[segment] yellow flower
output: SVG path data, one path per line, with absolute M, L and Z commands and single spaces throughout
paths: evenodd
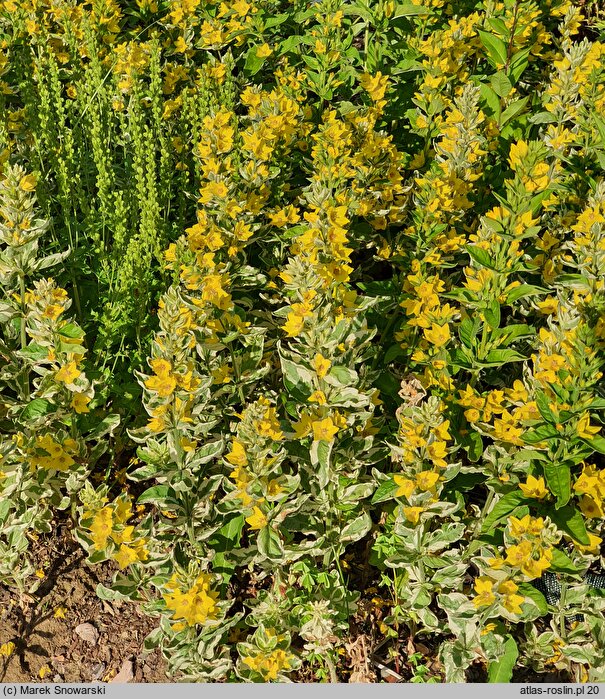
M 256 51 L 256 56 L 259 58 L 265 58 L 269 56 L 273 53 L 273 51 L 269 45 L 270 44 L 265 43 L 264 44 L 258 47 Z
M 527 560 L 531 555 L 532 547 L 529 541 L 525 540 L 518 545 L 513 545 L 507 548 L 506 553 L 506 563 L 516 568 L 520 568 Z
M 317 374 L 320 379 L 324 378 L 330 368 L 332 364 L 330 360 L 324 357 L 319 353 L 315 355 L 313 362 L 313 366 Z
M 120 569 L 123 569 L 139 560 L 139 558 L 135 549 L 127 545 L 122 543 L 117 553 L 113 555 L 113 560 L 115 560 L 118 565 Z
M 590 439 L 601 430 L 600 426 L 590 426 L 590 414 L 587 412 L 585 412 L 578 421 L 576 429 L 578 436 L 584 439 Z
M 326 405 L 327 401 L 326 397 L 323 391 L 319 390 L 315 390 L 308 398 L 308 402 L 314 402 L 320 405 Z
M 470 408 L 464 411 L 464 415 L 468 422 L 475 423 L 479 421 L 481 417 L 480 412 L 474 408 Z
M 191 587 L 184 591 L 180 588 L 175 574 L 166 586 L 171 592 L 164 595 L 167 608 L 173 611 L 173 620 L 183 619 L 190 626 L 201 624 L 216 618 L 218 611 L 217 599 L 218 593 L 210 589 L 211 575 L 201 573 Z
M 26 192 L 31 192 L 35 189 L 37 182 L 36 178 L 32 173 L 21 178 L 19 185 L 20 189 Z
M 415 506 L 410 507 L 404 507 L 403 510 L 405 516 L 408 521 L 415 525 L 419 522 L 420 516 L 424 510 L 424 507 Z
M 432 489 L 436 484 L 439 479 L 439 474 L 432 471 L 424 471 L 416 475 L 416 484 L 419 489 L 423 491 L 428 491 Z
M 59 606 L 55 608 L 54 613 L 54 618 L 63 619 L 65 619 L 67 610 L 64 606 Z
M 225 457 L 232 465 L 237 466 L 245 466 L 248 462 L 244 446 L 240 441 L 234 439 L 232 444 L 232 448 L 230 452 Z
M 377 72 L 374 76 L 368 73 L 363 73 L 360 77 L 360 84 L 368 93 L 373 101 L 377 102 L 383 99 L 388 83 L 388 77 L 381 74 L 381 72 Z
M 546 488 L 543 476 L 537 479 L 529 474 L 525 483 L 520 483 L 519 486 L 525 496 L 529 498 L 542 499 L 546 497 L 549 493 L 548 489 Z
M 231 308 L 232 304 L 231 295 L 224 290 L 223 286 L 226 282 L 226 276 L 218 274 L 208 274 L 203 281 L 203 287 L 201 296 L 202 300 L 211 303 L 221 310 L 227 310 Z
M 428 445 L 427 450 L 430 458 L 435 465 L 439 467 L 445 468 L 447 465 L 445 458 L 447 455 L 447 446 L 445 442 L 441 441 L 437 441 L 432 443 L 433 444 Z
M 331 417 L 328 416 L 322 420 L 312 422 L 311 426 L 313 431 L 313 437 L 314 441 L 324 441 L 331 442 L 338 431 L 338 427 L 334 423 Z
M 104 507 L 96 514 L 90 527 L 94 546 L 97 550 L 101 550 L 106 547 L 108 539 L 112 532 L 113 524 L 113 511 L 111 507 Z
M 91 399 L 83 393 L 75 393 L 72 398 L 71 405 L 75 412 L 79 414 L 86 413 L 90 412 L 88 405 Z
M 172 365 L 170 361 L 160 358 L 151 359 L 149 363 L 154 373 L 159 376 L 167 376 L 171 373 L 172 369 Z
M 0 657 L 10 657 L 14 651 L 16 645 L 11 641 L 0 645 Z
M 439 348 L 445 345 L 449 340 L 451 336 L 450 334 L 449 325 L 439 325 L 433 322 L 430 329 L 424 329 L 424 336 L 428 342 L 432 344 L 434 347 Z
M 57 372 L 55 376 L 56 380 L 62 382 L 66 384 L 73 384 L 76 379 L 80 377 L 81 373 L 77 366 L 75 361 L 70 361 L 60 368 Z
M 533 518 L 529 515 L 527 515 L 520 519 L 513 516 L 510 516 L 508 520 L 509 530 L 513 538 L 520 539 L 527 535 L 540 536 L 544 528 L 544 522 L 543 518 Z
M 590 496 L 596 500 L 602 499 L 605 495 L 605 480 L 603 477 L 603 471 L 599 471 L 591 465 L 585 465 L 581 474 L 575 482 L 573 487 L 576 492 Z
M 493 583 L 488 577 L 480 577 L 476 579 L 475 578 L 474 587 L 476 594 L 473 600 L 474 607 L 478 608 L 492 605 L 496 600 L 495 594 L 493 592 Z
M 509 162 L 511 169 L 516 171 L 519 165 L 528 154 L 528 145 L 524 140 L 520 140 L 516 143 L 511 145 L 509 156 Z
M 297 439 L 302 439 L 308 435 L 311 431 L 312 420 L 310 416 L 305 414 L 301 416 L 301 419 L 297 422 L 293 424 L 293 426 Z
M 395 497 L 399 497 L 404 496 L 408 501 L 415 488 L 415 482 L 400 475 L 395 475 L 393 478 L 395 484 L 399 486 L 395 493 Z
M 266 654 L 261 651 L 253 656 L 246 656 L 242 658 L 242 662 L 252 670 L 258 673 L 262 676 L 264 681 L 272 681 L 277 679 L 280 672 L 291 668 L 291 660 L 292 656 L 287 654 L 283 649 L 276 649 Z
M 518 587 L 514 582 L 509 580 L 501 583 L 498 587 L 498 593 L 504 595 L 504 599 L 502 601 L 503 606 L 511 613 L 516 614 L 522 614 L 521 604 L 525 601 L 523 596 L 516 594 Z
M 289 337 L 294 337 L 298 336 L 301 332 L 304 326 L 304 317 L 294 312 L 289 312 L 286 322 L 282 327 Z
M 253 510 L 253 514 L 247 518 L 246 517 L 246 521 L 249 525 L 252 530 L 259 530 L 266 526 L 268 522 L 268 520 L 266 516 L 258 506 L 254 506 Z
M 443 441 L 451 440 L 451 436 L 449 432 L 450 420 L 446 420 L 435 428 L 434 431 L 438 438 Z
M 589 533 L 589 545 L 582 545 L 574 541 L 574 546 L 584 553 L 590 553 L 596 555 L 600 554 L 600 549 L 603 539 L 595 534 Z
M 48 318 L 51 320 L 55 320 L 63 313 L 65 309 L 61 306 L 56 304 L 48 304 L 44 309 L 43 313 L 43 317 Z
M 169 397 L 174 391 L 176 389 L 177 383 L 175 376 L 162 374 L 158 376 L 152 376 L 145 381 L 145 387 L 150 390 L 157 392 L 160 397 Z
M 544 549 L 538 559 L 528 558 L 525 560 L 524 564 L 520 566 L 521 571 L 531 578 L 537 578 L 541 577 L 545 570 L 551 566 L 552 556 L 552 549 Z
M 605 518 L 605 513 L 603 507 L 602 501 L 588 495 L 583 495 L 580 499 L 579 505 L 582 512 L 587 518 Z

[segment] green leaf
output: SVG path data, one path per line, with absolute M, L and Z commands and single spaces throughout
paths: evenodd
M 556 547 L 553 551 L 552 561 L 549 570 L 555 572 L 574 575 L 580 573 L 573 562 L 566 553 L 557 548 Z
M 560 437 L 559 432 L 555 426 L 547 423 L 544 423 L 534 428 L 526 431 L 522 436 L 524 442 L 528 444 L 534 444 L 546 440 Z
M 330 458 L 334 442 L 327 442 L 322 440 L 320 441 L 313 441 L 309 453 L 311 458 L 311 462 L 313 466 L 317 467 L 317 475 L 318 483 L 320 488 L 325 488 L 330 480 L 331 475 L 330 462 Z
M 223 583 L 228 583 L 235 569 L 235 565 L 228 561 L 228 554 L 231 550 L 239 548 L 241 536 L 245 522 L 245 518 L 243 514 L 233 516 L 218 530 L 214 533 L 209 541 L 209 546 L 215 550 L 215 555 L 212 561 L 212 570 L 217 573 L 221 573 L 223 578 Z
M 546 395 L 541 391 L 537 391 L 535 397 L 537 406 L 540 413 L 543 418 L 549 423 L 556 424 L 557 422 L 556 416 L 555 416 L 550 407 L 550 402 Z
M 367 512 L 365 512 L 358 517 L 344 526 L 340 533 L 340 540 L 343 541 L 353 542 L 358 541 L 364 537 L 371 528 L 372 524 L 371 518 Z
M 487 18 L 487 22 L 493 30 L 505 40 L 510 40 L 510 29 L 507 27 L 505 22 L 500 18 Z
M 121 418 L 119 414 L 110 414 L 97 424 L 95 428 L 90 431 L 85 437 L 90 440 L 98 439 L 111 433 L 119 426 Z
M 463 447 L 467 451 L 470 462 L 477 463 L 483 454 L 484 447 L 481 435 L 473 430 L 469 430 L 466 435 L 461 436 L 460 442 Z
M 569 467 L 564 461 L 557 464 L 545 463 L 543 467 L 547 485 L 550 491 L 557 497 L 556 508 L 559 509 L 567 504 L 571 496 L 571 476 Z
M 513 85 L 518 81 L 520 77 L 527 67 L 529 63 L 529 55 L 532 48 L 528 48 L 517 52 L 510 60 L 508 74 Z
M 257 541 L 258 550 L 260 554 L 271 560 L 280 560 L 284 553 L 279 533 L 269 525 L 267 525 L 259 530 Z
M 272 16 L 271 16 L 264 20 L 263 24 L 265 29 L 271 28 L 279 25 L 287 21 L 289 17 L 289 13 L 284 13 Z
M 287 391 L 294 398 L 299 401 L 305 401 L 307 396 L 313 391 L 313 375 L 309 369 L 283 356 L 281 348 L 278 348 L 284 385 Z
M 170 495 L 174 496 L 174 491 L 169 485 L 156 485 L 144 491 L 137 500 L 138 504 L 149 503 L 156 504 L 165 501 L 168 496 Z
M 487 52 L 489 60 L 497 69 L 503 66 L 507 63 L 507 50 L 504 42 L 493 34 L 478 30 L 478 33 L 481 41 Z
M 390 18 L 391 21 L 401 17 L 423 15 L 428 15 L 432 14 L 432 10 L 426 7 L 409 3 L 404 3 L 396 6 L 393 14 Z
M 254 45 L 250 47 L 247 53 L 245 62 L 244 67 L 245 72 L 249 75 L 254 75 L 261 69 L 265 62 L 266 57 L 258 57 L 257 55 L 258 45 Z
M 548 604 L 543 594 L 532 585 L 529 583 L 520 583 L 518 592 L 525 597 L 529 597 L 536 606 L 537 606 L 541 616 L 542 616 L 548 613 Z
M 488 669 L 488 683 L 509 683 L 512 677 L 513 670 L 519 654 L 517 644 L 511 635 L 507 635 L 504 645 L 504 651 L 501 657 L 497 660 L 489 662 Z
M 531 337 L 535 335 L 535 330 L 530 326 L 523 324 L 516 324 L 512 325 L 507 325 L 503 328 L 500 328 L 492 333 L 493 337 L 498 339 L 498 345 L 502 346 L 506 346 L 519 339 Z
M 500 71 L 490 77 L 490 82 L 494 90 L 499 97 L 505 98 L 509 94 L 512 89 L 512 85 L 510 81 L 504 72 Z
M 461 341 L 467 348 L 471 349 L 473 346 L 473 341 L 479 330 L 480 326 L 480 322 L 479 318 L 475 316 L 472 320 L 468 317 L 464 318 L 461 322 L 458 329 L 458 333 Z
M 99 583 L 95 589 L 95 592 L 98 598 L 102 600 L 113 601 L 122 601 L 131 599 L 129 596 L 107 587 Z
M 498 120 L 500 118 L 501 108 L 500 99 L 497 93 L 485 83 L 480 83 L 479 86 L 481 98 L 482 98 L 494 117 Z M 488 116 L 490 116 L 489 111 L 488 112 Z
M 528 97 L 524 97 L 511 103 L 502 113 L 500 119 L 499 126 L 502 128 L 506 123 L 510 121 L 523 112 L 526 106 L 529 99 Z
M 483 366 L 498 366 L 505 363 L 519 361 L 523 361 L 527 358 L 515 350 L 509 349 L 500 349 L 498 350 L 492 350 L 488 352 L 486 358 L 477 363 Z
M 46 360 L 48 356 L 49 352 L 49 348 L 39 345 L 35 343 L 30 343 L 28 346 L 18 352 L 19 355 L 27 359 L 34 361 Z
M 585 525 L 584 519 L 581 513 L 572 506 L 567 505 L 557 510 L 553 508 L 549 509 L 548 515 L 560 529 L 568 534 L 581 545 L 586 546 L 590 546 L 590 540 Z
M 76 338 L 78 339 L 84 337 L 84 332 L 79 326 L 70 323 L 63 326 L 58 330 L 58 334 L 64 337 L 72 338 L 72 339 Z
M 21 413 L 21 419 L 25 421 L 34 420 L 48 414 L 54 410 L 53 404 L 48 400 L 40 398 L 36 398 L 25 407 Z
M 362 5 L 358 4 L 352 4 L 343 7 L 343 13 L 346 15 L 351 15 L 358 16 L 365 20 L 366 22 L 370 23 L 374 23 L 374 17 L 368 9 Z
M 522 284 L 516 287 L 515 287 L 509 291 L 506 298 L 509 305 L 520 299 L 526 297 L 549 293 L 548 290 L 532 285 L 526 284 Z
M 290 52 L 297 48 L 300 44 L 304 42 L 305 38 L 304 36 L 296 35 L 291 35 L 284 40 L 280 45 L 279 54 L 282 55 L 286 53 Z
M 595 436 L 590 439 L 582 439 L 587 444 L 594 450 L 602 454 L 605 454 L 605 438 L 600 436 Z
M 518 506 L 527 501 L 521 490 L 515 490 L 503 496 L 497 503 L 485 519 L 483 523 L 481 533 L 491 530 L 496 523 L 510 515 Z
M 372 498 L 371 503 L 376 504 L 394 498 L 399 486 L 395 482 L 393 479 L 389 479 L 389 480 L 382 482 L 376 490 Z
M 330 368 L 328 375 L 329 377 L 333 377 L 340 385 L 355 385 L 358 381 L 358 374 L 353 370 L 341 365 L 335 365 Z
M 528 121 L 533 124 L 553 123 L 557 121 L 557 116 L 549 112 L 543 111 L 533 115 L 529 117 Z
M 484 316 L 489 326 L 493 329 L 498 329 L 500 322 L 501 318 L 500 305 L 497 299 L 493 299 L 490 303 L 488 307 L 484 311 Z
M 495 269 L 494 262 L 488 252 L 480 248 L 475 246 L 467 245 L 465 247 L 468 253 L 474 261 L 483 266 L 491 269 Z
M 384 364 L 389 364 L 397 358 L 405 355 L 404 351 L 400 344 L 394 344 L 389 347 L 386 352 L 383 359 Z

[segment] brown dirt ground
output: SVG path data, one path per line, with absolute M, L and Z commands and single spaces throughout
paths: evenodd
M 16 648 L 9 658 L 0 657 L 0 682 L 74 682 L 109 681 L 119 672 L 126 660 L 133 663 L 134 682 L 168 682 L 165 662 L 158 650 L 148 654 L 143 654 L 143 640 L 155 626 L 155 620 L 146 616 L 135 604 L 116 601 L 109 602 L 98 599 L 94 591 L 98 582 L 109 585 L 114 569 L 109 563 L 89 567 L 84 561 L 84 553 L 60 525 L 56 535 L 40 538 L 33 546 L 36 566 L 46 574 L 35 594 L 20 597 L 19 593 L 0 585 L 0 645 L 12 641 Z M 81 623 L 91 623 L 100 635 L 94 645 L 80 638 L 74 630 Z M 57 609 L 65 614 L 64 619 L 56 615 Z

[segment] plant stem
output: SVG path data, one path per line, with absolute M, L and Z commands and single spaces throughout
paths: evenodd
M 21 312 L 20 335 L 21 349 L 24 350 L 27 346 L 26 323 L 25 283 L 24 275 L 21 271 L 19 275 L 20 301 L 21 307 Z M 29 383 L 29 369 L 24 370 L 23 383 L 23 393 L 25 400 L 29 401 L 30 396 Z

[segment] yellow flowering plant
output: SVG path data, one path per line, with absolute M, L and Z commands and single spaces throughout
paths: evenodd
M 193 681 L 345 681 L 359 678 L 357 644 L 371 637 L 370 659 L 382 642 L 403 678 L 416 678 L 410 645 L 423 638 L 436 655 L 428 680 L 466 681 L 471 665 L 489 681 L 510 681 L 518 670 L 564 671 L 571 680 L 605 679 L 602 550 L 605 506 L 603 359 L 605 332 L 605 54 L 603 28 L 595 2 L 516 0 L 465 2 L 372 0 L 344 5 L 335 0 L 155 1 L 0 0 L 0 580 L 26 592 L 40 583 L 26 553 L 32 539 L 53 534 L 62 522 L 94 563 L 110 562 L 115 577 L 96 591 L 102 598 L 136 602 L 158 622 L 145 647 L 162 649 L 170 672 Z

